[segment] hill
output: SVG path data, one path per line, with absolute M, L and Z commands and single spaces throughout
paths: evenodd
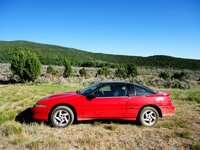
M 0 41 L 0 63 L 8 63 L 12 60 L 13 54 L 22 49 L 29 49 L 37 54 L 42 64 L 62 65 L 62 59 L 63 57 L 67 57 L 74 66 L 96 67 L 100 67 L 106 65 L 110 67 L 115 67 L 118 65 L 125 65 L 129 63 L 134 63 L 139 67 L 144 67 L 142 66 L 149 67 L 166 68 L 185 69 L 200 70 L 200 60 L 190 59 L 179 58 L 168 56 L 160 55 L 145 57 L 135 56 L 115 55 L 109 54 L 95 53 L 84 51 L 76 49 L 53 45 L 37 43 L 33 42 L 25 41 Z

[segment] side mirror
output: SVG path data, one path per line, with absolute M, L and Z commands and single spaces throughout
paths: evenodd
M 89 94 L 85 97 L 89 100 L 91 100 L 95 98 L 96 97 L 94 93 L 91 93 Z

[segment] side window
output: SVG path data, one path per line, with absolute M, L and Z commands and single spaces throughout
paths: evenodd
M 137 86 L 135 86 L 136 97 L 137 96 L 142 96 L 147 95 L 154 94 L 154 92 L 145 88 Z
M 111 97 L 126 96 L 127 94 L 127 86 L 125 85 L 106 85 L 102 87 L 94 92 L 95 96 L 98 97 Z
M 133 85 L 131 85 L 129 91 L 129 96 L 135 96 L 136 95 L 135 92 L 135 86 Z
M 110 85 L 106 85 L 102 87 L 94 92 L 95 96 L 98 97 L 109 97 L 113 96 L 112 91 L 110 87 Z

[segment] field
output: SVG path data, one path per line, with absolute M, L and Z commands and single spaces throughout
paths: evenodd
M 169 117 L 160 119 L 156 127 L 150 128 L 139 126 L 134 122 L 128 121 L 92 121 L 80 122 L 67 128 L 61 129 L 53 128 L 44 122 L 37 122 L 30 120 L 27 117 L 26 123 L 20 123 L 20 116 L 17 114 L 22 114 L 23 111 L 28 112 L 35 102 L 43 97 L 53 93 L 74 90 L 84 88 L 78 84 L 53 85 L 47 84 L 32 85 L 30 84 L 17 84 L 15 85 L 0 85 L 0 149 L 76 149 L 132 149 L 140 150 L 143 149 L 187 149 L 200 150 L 200 88 L 191 89 L 187 90 L 163 89 L 171 92 L 172 96 L 173 102 L 177 109 L 174 117 Z

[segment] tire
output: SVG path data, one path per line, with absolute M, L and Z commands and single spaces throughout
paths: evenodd
M 159 119 L 159 115 L 156 109 L 152 107 L 144 107 L 139 115 L 139 120 L 141 125 L 149 127 L 151 127 L 155 126 Z
M 52 112 L 50 118 L 51 123 L 54 127 L 63 128 L 68 126 L 72 124 L 74 120 L 74 114 L 72 110 L 68 107 L 64 106 L 59 106 L 55 108 Z

